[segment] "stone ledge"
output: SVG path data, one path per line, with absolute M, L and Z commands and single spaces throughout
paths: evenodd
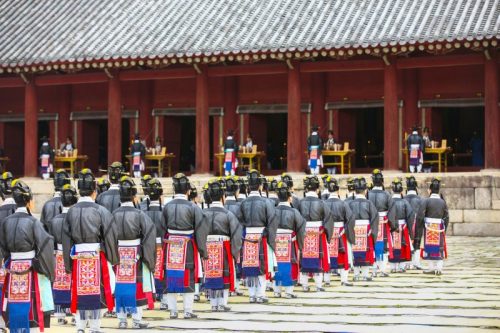
M 442 189 L 442 193 L 448 205 L 449 209 L 475 209 L 475 188 L 450 188 L 446 187 Z M 423 196 L 426 197 L 425 193 Z
M 464 222 L 464 215 L 463 210 L 449 210 L 449 214 L 450 222 L 453 223 L 460 223 Z
M 495 210 L 500 210 L 500 200 L 492 200 L 492 209 Z
M 453 236 L 478 236 L 485 237 L 500 236 L 500 223 L 456 223 L 452 225 L 453 227 Z
M 463 220 L 464 222 L 469 223 L 500 223 L 500 211 L 496 210 L 464 210 L 463 213 L 464 213 Z
M 474 198 L 475 202 L 475 208 L 478 209 L 491 209 L 491 203 L 492 197 L 490 188 L 475 188 Z

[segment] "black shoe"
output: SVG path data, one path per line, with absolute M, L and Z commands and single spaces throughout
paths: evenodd
M 382 277 L 389 277 L 389 274 L 388 274 L 384 272 L 380 272 L 379 276 Z
M 68 321 L 66 319 L 60 318 L 57 320 L 58 325 L 64 325 L 68 324 Z
M 367 277 L 363 278 L 363 282 L 364 281 L 370 282 L 373 281 L 373 278 L 371 277 Z
M 256 303 L 256 298 L 254 297 L 250 297 L 249 299 L 249 303 Z
M 304 292 L 309 292 L 310 291 L 310 287 L 308 286 L 303 286 L 302 289 Z
M 104 315 L 105 318 L 117 318 L 116 312 L 112 311 L 107 311 Z
M 326 282 L 323 284 L 327 287 L 329 287 L 331 285 L 330 282 Z
M 436 276 L 441 276 L 442 274 L 443 273 L 439 270 L 436 270 L 435 273 Z
M 194 295 L 194 300 L 195 302 L 199 302 L 200 300 L 200 295 Z
M 297 297 L 297 295 L 293 293 L 286 293 L 285 296 L 286 299 L 296 299 Z
M 211 312 L 218 312 L 218 307 L 216 306 L 212 306 L 211 308 Z
M 178 317 L 178 313 L 176 312 L 171 312 L 170 315 L 170 319 L 177 319 Z
M 258 297 L 256 301 L 257 303 L 262 304 L 267 303 L 270 301 L 265 297 Z
M 434 275 L 435 273 L 435 271 L 433 270 L 424 270 L 423 273 L 424 274 Z
M 167 310 L 168 310 L 168 304 L 160 303 L 160 310 L 164 311 Z
M 198 315 L 197 315 L 193 313 L 188 312 L 184 314 L 184 319 L 194 319 L 198 318 Z
M 282 296 L 281 292 L 274 292 L 274 297 L 277 298 L 281 298 Z
M 325 288 L 321 287 L 317 287 L 316 290 L 316 292 L 324 292 L 325 290 Z
M 149 323 L 141 320 L 142 321 L 135 321 L 134 319 L 132 327 L 134 329 L 145 329 L 149 327 Z
M 353 286 L 353 283 L 345 282 L 343 282 L 342 281 L 341 286 Z
M 395 269 L 391 269 L 391 273 L 395 273 L 398 271 Z
M 219 312 L 228 312 L 232 309 L 230 307 L 222 305 L 220 305 L 217 307 Z

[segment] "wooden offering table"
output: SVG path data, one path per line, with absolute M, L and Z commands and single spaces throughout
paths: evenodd
M 444 163 L 444 172 L 447 172 L 447 155 L 453 150 L 449 147 L 447 147 L 447 140 L 443 139 L 441 143 L 441 147 L 426 147 L 424 153 L 429 154 L 436 155 L 436 159 L 430 160 L 426 160 L 424 157 L 424 164 L 428 164 L 432 165 L 437 164 L 438 166 L 438 172 L 442 172 Z M 406 165 L 409 169 L 409 157 L 408 150 L 409 149 L 405 148 L 401 150 L 405 156 Z
M 70 176 L 74 178 L 76 172 L 84 168 L 84 164 L 88 159 L 88 155 L 78 155 L 78 151 L 74 149 L 73 155 L 67 156 L 63 155 L 55 156 L 54 159 L 55 169 L 61 168 L 65 170 L 70 172 Z M 64 163 L 69 163 L 70 167 L 68 168 L 64 166 Z M 80 164 L 79 169 L 78 166 L 79 162 Z M 60 165 L 58 168 L 58 163 Z
M 261 160 L 265 155 L 265 153 L 256 151 L 257 152 L 252 152 L 238 153 L 237 156 L 239 160 L 238 167 L 248 167 L 248 169 L 253 169 L 255 164 L 258 171 L 261 172 Z M 221 176 L 224 175 L 224 163 L 225 153 L 217 153 L 213 155 L 218 159 L 219 173 Z M 243 164 L 243 159 L 248 159 L 248 164 Z
M 323 160 L 324 167 L 336 166 L 340 166 L 340 174 L 344 174 L 345 169 L 347 169 L 347 174 L 351 174 L 351 165 L 352 167 L 351 158 L 355 153 L 355 150 L 351 150 L 347 149 L 348 150 L 341 150 L 337 151 L 331 150 L 323 150 L 322 153 L 323 158 L 326 157 L 330 157 L 339 158 L 339 160 L 331 162 L 326 162 Z
M 172 165 L 172 161 L 176 156 L 172 153 L 166 153 L 166 147 L 163 147 L 160 154 L 149 154 L 145 155 L 145 163 L 148 161 L 156 161 L 155 165 L 145 166 L 146 171 L 149 169 L 157 172 L 158 177 L 163 177 L 164 163 L 166 159 L 167 165 L 167 177 L 171 177 L 172 170 L 171 165 Z M 131 175 L 133 172 L 132 155 L 125 155 L 130 161 L 131 171 Z

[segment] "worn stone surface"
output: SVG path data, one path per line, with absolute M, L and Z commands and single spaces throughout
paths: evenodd
M 489 188 L 475 188 L 475 192 L 474 196 L 475 202 L 475 208 L 478 209 L 491 209 L 491 200 L 492 202 L 491 189 Z
M 463 216 L 463 210 L 459 209 L 459 210 L 450 209 L 449 212 L 450 222 L 455 223 L 461 223 L 464 221 Z
M 489 332 L 499 332 L 500 325 L 500 238 L 488 238 L 458 237 L 454 236 L 447 238 L 449 259 L 445 261 L 445 267 L 443 276 L 424 275 L 421 271 L 410 270 L 405 273 L 393 274 L 387 278 L 377 278 L 372 282 L 355 282 L 355 287 L 341 287 L 337 276 L 333 278 L 332 286 L 326 288 L 326 292 L 311 292 L 305 293 L 296 288 L 299 298 L 291 300 L 273 297 L 272 292 L 267 292 L 271 302 L 265 305 L 249 304 L 247 297 L 231 297 L 228 304 L 233 308 L 230 313 L 212 313 L 208 302 L 204 299 L 195 305 L 195 311 L 201 317 L 197 320 L 167 319 L 168 313 L 159 311 L 156 303 L 156 310 L 144 312 L 144 319 L 150 322 L 151 328 L 146 331 L 154 333 L 177 330 L 204 332 L 237 331 L 253 332 L 258 331 L 316 332 L 333 331 L 356 332 Z M 117 319 L 104 319 L 102 325 L 103 331 L 112 333 L 119 332 Z M 53 318 L 51 329 L 46 329 L 46 333 L 68 333 L 76 330 L 68 324 L 63 327 L 56 325 Z M 454 227 L 473 225 L 458 222 Z M 500 227 L 500 224 L 492 224 L 492 227 Z
M 442 191 L 443 196 L 447 202 L 449 209 L 474 209 L 475 205 L 474 196 L 475 192 L 474 188 L 443 188 Z
M 492 209 L 495 210 L 500 210 L 500 200 L 492 200 Z
M 479 223 L 500 222 L 500 212 L 497 210 L 464 210 L 464 222 Z
M 493 236 L 500 237 L 500 223 L 454 223 L 453 226 L 453 236 Z

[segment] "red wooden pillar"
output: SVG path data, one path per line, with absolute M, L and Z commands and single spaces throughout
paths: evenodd
M 207 66 L 200 66 L 201 72 L 196 77 L 196 153 L 196 167 L 195 165 L 196 173 L 203 174 L 209 173 L 210 169 L 209 146 L 210 141 L 209 138 L 209 120 L 208 85 Z
M 66 141 L 67 136 L 73 136 L 72 129 L 72 123 L 70 122 L 71 104 L 71 92 L 72 90 L 70 85 L 59 86 L 60 92 L 59 117 L 58 124 L 58 140 L 59 146 Z M 74 138 L 73 139 L 73 143 L 75 143 Z
M 37 175 L 38 163 L 38 131 L 37 108 L 37 104 L 36 87 L 32 79 L 31 81 L 26 84 L 25 89 L 25 127 L 24 131 L 25 139 L 24 141 L 25 145 L 24 152 L 25 156 L 24 161 L 24 175 L 28 177 L 32 177 Z
M 317 125 L 320 127 L 320 134 L 323 138 L 327 138 L 328 126 L 328 117 L 326 109 L 325 111 L 326 93 L 325 83 L 326 81 L 326 73 L 312 73 L 312 83 L 312 93 L 311 91 L 312 99 L 312 112 L 310 116 L 310 126 Z M 306 128 L 301 137 L 301 154 L 302 152 L 301 166 L 304 170 L 307 164 L 307 160 L 303 154 L 303 152 L 307 150 L 307 144 L 305 139 L 311 128 Z
M 397 85 L 397 69 L 393 59 L 392 63 L 386 66 L 384 70 L 384 170 L 398 170 L 398 108 Z
M 300 136 L 301 128 L 301 114 L 300 112 L 301 100 L 300 77 L 299 62 L 293 62 L 292 64 L 293 68 L 290 68 L 288 72 L 288 118 L 287 147 L 287 170 L 290 172 L 299 172 L 301 169 L 301 160 L 302 156 L 300 140 L 305 140 Z
M 485 60 L 484 74 L 485 80 L 485 145 L 485 168 L 490 169 L 496 169 L 500 168 L 500 135 L 498 129 L 498 125 L 500 124 L 499 97 L 499 71 L 497 55 L 496 51 L 490 50 L 490 58 Z
M 108 155 L 108 164 L 122 160 L 122 130 L 121 99 L 120 82 L 117 71 L 115 72 L 108 82 Z
M 152 113 L 152 107 L 153 103 L 152 98 L 154 86 L 153 85 L 153 81 L 143 81 L 139 83 L 139 132 L 142 139 L 145 140 L 147 145 L 150 146 L 154 145 L 155 138 L 154 135 L 154 129 Z
M 421 123 L 421 119 L 419 119 L 418 100 L 418 74 L 417 69 L 409 69 L 404 71 L 404 100 L 403 133 L 405 132 L 410 133 L 413 127 Z
M 235 131 L 235 138 L 239 143 L 240 145 L 243 144 L 239 142 L 240 135 L 239 131 L 243 131 L 243 129 L 239 127 L 239 118 L 236 112 L 238 102 L 237 101 L 237 87 L 238 77 L 225 77 L 224 82 L 224 134 L 231 129 Z

